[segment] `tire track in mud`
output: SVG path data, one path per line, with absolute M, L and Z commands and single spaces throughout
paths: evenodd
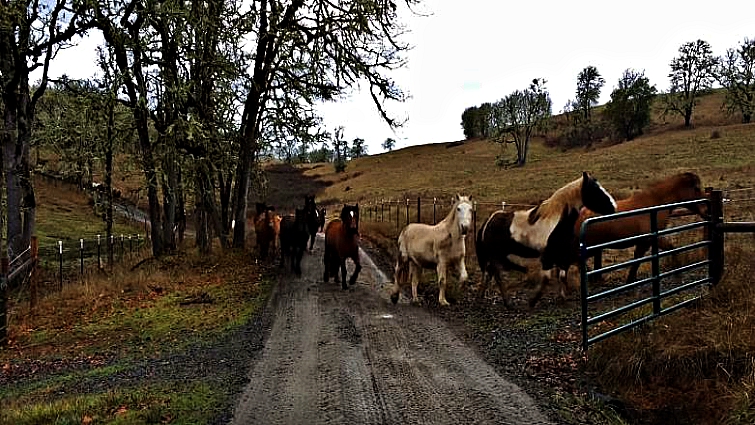
M 300 279 L 282 271 L 277 290 L 279 294 L 274 322 L 262 354 L 249 371 L 249 382 L 234 412 L 233 424 L 457 424 L 461 423 L 544 424 L 550 423 L 523 390 L 502 378 L 471 349 L 463 344 L 442 321 L 422 309 L 403 302 L 394 307 L 388 299 L 389 281 L 362 252 L 363 271 L 357 284 L 346 291 L 340 290 L 340 284 L 322 284 L 322 237 L 318 237 L 314 253 L 305 255 L 302 265 L 303 275 Z

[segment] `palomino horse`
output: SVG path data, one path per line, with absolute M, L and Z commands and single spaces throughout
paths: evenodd
M 617 212 L 627 211 L 666 204 L 700 199 L 705 197 L 701 188 L 701 182 L 699 176 L 690 172 L 676 174 L 652 184 L 645 189 L 634 194 L 628 198 L 617 201 Z M 586 242 L 589 246 L 639 235 L 650 233 L 650 214 L 643 214 L 594 224 L 590 226 L 586 235 Z M 642 239 L 611 247 L 617 249 L 635 247 L 634 258 L 641 258 L 647 252 L 651 243 L 650 239 Z M 575 225 L 575 235 L 579 234 L 582 223 L 596 214 L 586 207 L 581 210 Z M 708 215 L 707 206 L 704 202 L 686 207 L 692 212 L 704 218 Z M 658 230 L 664 229 L 667 225 L 670 209 L 657 212 L 657 224 Z M 630 283 L 636 280 L 639 263 L 631 264 L 625 283 Z M 577 262 L 579 258 L 578 241 L 575 237 L 572 264 Z M 664 251 L 673 247 L 664 239 L 659 239 L 659 244 Z
M 325 228 L 325 249 L 323 261 L 324 265 L 324 282 L 328 283 L 330 274 L 334 276 L 336 283 L 341 281 L 342 289 L 348 289 L 346 282 L 346 259 L 350 258 L 355 265 L 355 269 L 349 280 L 349 285 L 354 285 L 361 270 L 359 255 L 359 207 L 357 203 L 355 206 L 345 205 L 341 211 L 340 218 L 330 221 Z M 339 267 L 340 269 L 341 279 L 339 279 Z
M 254 224 L 257 246 L 259 250 L 260 259 L 266 259 L 269 253 L 271 244 L 275 250 L 276 243 L 275 218 L 274 207 L 268 206 L 264 203 L 257 203 L 256 208 L 257 215 L 254 218 Z
M 445 306 L 450 305 L 445 297 L 445 292 L 447 280 L 447 268 L 452 267 L 459 271 L 459 283 L 463 285 L 468 276 L 465 265 L 465 237 L 471 227 L 472 213 L 472 206 L 470 202 L 470 197 L 456 195 L 453 206 L 445 218 L 435 226 L 419 223 L 411 223 L 404 228 L 398 237 L 399 254 L 395 269 L 394 284 L 391 299 L 394 304 L 398 302 L 400 291 L 400 285 L 406 283 L 406 276 L 411 280 L 412 290 L 412 303 L 418 303 L 417 287 L 423 268 L 436 268 L 439 288 L 439 304 Z
M 541 280 L 529 302 L 530 307 L 534 306 L 542 295 L 543 288 L 548 284 L 550 275 L 554 267 L 569 263 L 571 257 L 569 249 L 574 237 L 574 224 L 577 219 L 581 207 L 586 206 L 599 213 L 608 214 L 615 212 L 616 203 L 611 195 L 588 173 L 584 172 L 581 177 L 556 190 L 552 196 L 529 210 L 512 212 L 499 210 L 492 213 L 478 232 L 476 240 L 476 252 L 479 264 L 483 274 L 483 288 L 486 281 L 486 272 L 494 277 L 507 307 L 511 306 L 507 293 L 507 285 L 501 277 L 502 270 L 528 271 L 525 267 L 514 262 L 509 256 L 513 255 L 524 258 L 540 258 L 541 266 Z M 564 297 L 564 287 L 560 291 Z
M 317 208 L 315 201 L 315 196 L 305 196 L 305 202 L 304 211 L 306 216 L 306 220 L 309 237 L 309 249 L 310 253 L 313 249 L 315 239 L 318 229 L 320 226 L 320 214 Z
M 289 257 L 292 270 L 298 275 L 301 275 L 301 262 L 307 243 L 308 235 L 304 210 L 296 208 L 294 216 L 289 215 L 282 218 L 280 224 L 280 240 L 281 268 L 285 267 L 286 257 Z

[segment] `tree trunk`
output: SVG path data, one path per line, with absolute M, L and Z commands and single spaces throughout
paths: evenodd
M 176 206 L 176 222 L 178 230 L 178 243 L 183 244 L 186 227 L 185 195 L 183 180 L 183 174 L 180 165 L 177 169 Z
M 175 217 L 176 219 L 176 198 L 177 176 L 175 156 L 174 152 L 168 152 L 163 160 L 162 180 L 163 204 L 163 234 L 164 250 L 173 252 L 176 248 Z M 162 144 L 166 145 L 165 136 L 161 136 Z
M 164 254 L 164 247 L 161 230 L 160 207 L 157 190 L 158 183 L 152 147 L 149 137 L 148 128 L 147 112 L 143 105 L 137 105 L 134 109 L 134 116 L 141 150 L 143 170 L 147 184 L 148 210 L 149 216 L 153 256 L 158 257 Z
M 220 191 L 220 204 L 221 212 L 220 210 L 223 232 L 226 234 L 230 234 L 231 229 L 230 208 L 230 204 L 232 184 L 232 177 L 230 174 L 227 179 L 223 177 L 223 171 L 218 171 L 218 176 Z
M 110 94 L 108 99 L 107 108 L 108 117 L 107 118 L 107 136 L 105 152 L 105 185 L 107 192 L 106 221 L 106 240 L 108 245 L 113 231 L 113 194 L 112 181 L 113 159 L 113 147 L 115 135 L 115 103 L 114 94 Z M 108 249 L 108 264 L 111 268 L 113 264 L 112 249 Z
M 744 113 L 743 116 L 742 122 L 746 124 L 749 124 L 751 121 L 751 114 L 749 113 Z
M 689 128 L 691 125 L 691 120 L 692 112 L 693 112 L 692 108 L 686 108 L 684 112 L 684 124 L 685 128 Z

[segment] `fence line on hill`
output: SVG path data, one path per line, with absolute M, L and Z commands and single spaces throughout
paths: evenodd
M 396 237 L 402 228 L 410 223 L 436 224 L 443 219 L 452 205 L 445 197 L 441 198 L 415 197 L 393 197 L 370 201 L 359 201 L 361 220 L 377 223 L 395 223 Z M 491 214 L 498 209 L 506 211 L 532 208 L 537 205 L 504 201 L 497 202 L 489 201 L 473 201 L 473 231 L 475 236 L 478 226 Z M 724 204 L 740 204 L 755 202 L 755 187 L 749 188 L 723 189 Z M 329 202 L 318 207 L 324 206 L 328 211 L 331 218 L 337 217 L 341 207 L 345 204 L 354 204 L 358 201 L 343 201 L 338 203 Z M 689 210 L 675 210 L 672 215 L 678 217 L 689 215 Z

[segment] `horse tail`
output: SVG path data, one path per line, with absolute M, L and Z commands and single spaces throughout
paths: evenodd
M 479 266 L 481 270 L 482 274 L 482 282 L 485 282 L 486 271 L 488 263 L 483 238 L 485 227 L 486 226 L 482 226 L 478 231 L 476 236 L 475 245 L 475 251 Z

